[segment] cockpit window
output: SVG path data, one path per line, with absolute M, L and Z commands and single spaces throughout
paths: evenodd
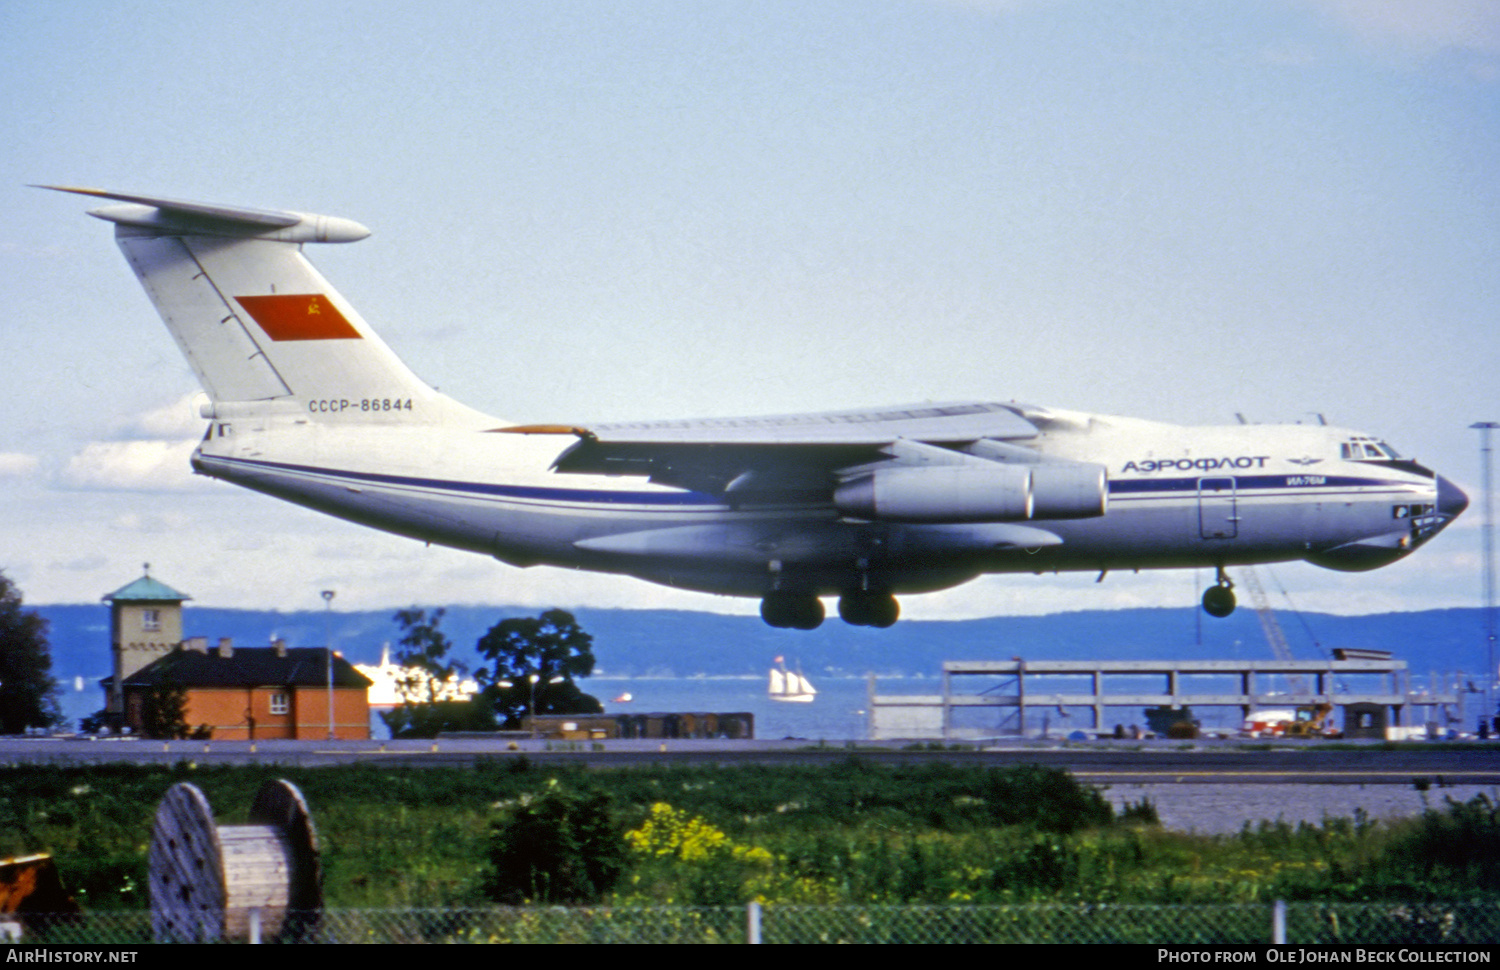
M 1365 460 L 1380 460 L 1384 461 L 1399 460 L 1399 454 L 1383 441 L 1363 436 L 1357 436 L 1341 444 L 1341 455 L 1344 460 L 1358 461 Z

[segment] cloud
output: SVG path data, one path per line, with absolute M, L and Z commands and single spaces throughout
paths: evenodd
M 174 402 L 144 413 L 130 420 L 128 426 L 147 437 L 164 439 L 195 438 L 202 436 L 206 422 L 200 413 L 200 407 L 208 401 L 207 395 L 200 391 L 185 395 Z
M 194 392 L 162 406 L 121 419 L 115 426 L 124 440 L 90 442 L 68 461 L 61 479 L 66 485 L 76 488 L 139 491 L 174 491 L 207 487 L 206 483 L 191 472 L 190 457 L 204 430 L 205 422 L 198 412 L 206 397 L 202 392 Z
M 76 487 L 150 491 L 187 489 L 201 486 L 191 471 L 190 457 L 196 444 L 195 440 L 175 441 L 149 440 L 91 443 L 69 461 L 64 472 L 64 481 Z
M 37 456 L 19 453 L 0 453 L 0 478 L 20 478 L 29 476 L 37 469 L 39 462 Z

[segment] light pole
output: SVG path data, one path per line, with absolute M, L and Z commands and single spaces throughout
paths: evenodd
M 530 736 L 534 741 L 538 736 L 538 730 L 536 720 L 536 692 L 537 684 L 543 679 L 539 673 L 523 674 L 529 691 L 528 710 L 530 725 Z M 517 680 L 503 679 L 495 682 L 496 686 L 508 689 L 517 685 Z M 550 684 L 565 683 L 566 677 L 559 675 L 554 675 L 545 681 Z
M 325 602 L 326 682 L 327 688 L 328 740 L 335 740 L 333 676 L 333 653 L 331 629 L 331 604 L 336 594 L 335 590 L 323 590 L 320 595 Z
M 1482 540 L 1483 550 L 1483 588 L 1485 615 L 1487 669 L 1484 682 L 1485 700 L 1485 717 L 1491 717 L 1496 713 L 1493 694 L 1497 674 L 1496 665 L 1495 572 L 1493 530 L 1493 500 L 1491 432 L 1500 426 L 1498 422 L 1477 422 L 1469 427 L 1480 431 L 1481 444 L 1483 504 Z
M 530 686 L 530 702 L 529 700 L 530 716 L 529 720 L 531 731 L 531 737 L 534 741 L 537 737 L 536 710 L 535 705 L 536 685 L 541 676 L 537 673 L 533 673 L 529 676 Z

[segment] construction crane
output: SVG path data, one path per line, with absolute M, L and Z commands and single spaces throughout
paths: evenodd
M 1252 565 L 1240 570 L 1242 583 L 1249 591 L 1252 602 L 1265 636 L 1276 659 L 1284 661 L 1294 660 L 1287 638 L 1271 606 L 1267 595 L 1259 580 L 1258 573 Z M 1298 674 L 1287 674 L 1286 679 L 1293 694 L 1306 696 L 1309 692 L 1305 678 Z

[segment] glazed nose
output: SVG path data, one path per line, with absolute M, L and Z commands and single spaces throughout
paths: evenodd
M 1449 518 L 1456 517 L 1468 508 L 1469 502 L 1468 496 L 1452 482 L 1439 474 L 1436 479 L 1437 487 L 1437 509 L 1440 514 Z

